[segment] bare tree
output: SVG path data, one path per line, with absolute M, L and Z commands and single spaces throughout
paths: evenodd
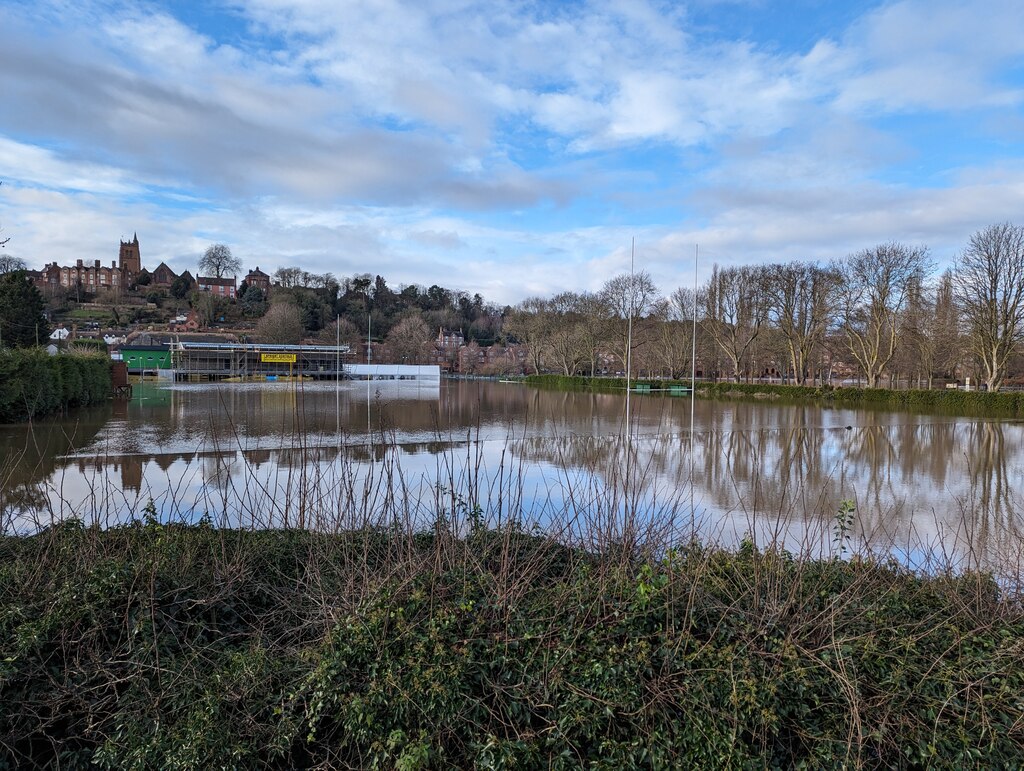
M 0 256 L 0 275 L 19 270 L 27 270 L 27 263 L 22 259 L 5 254 Z
M 632 340 L 629 339 L 630 320 L 634 321 L 650 314 L 658 298 L 658 290 L 649 274 L 645 270 L 638 273 L 620 275 L 608 280 L 601 289 L 600 296 L 610 315 L 610 328 L 609 343 L 613 353 L 620 358 L 624 366 L 631 351 L 644 347 L 650 341 L 645 329 L 635 328 Z
M 905 373 L 909 376 L 916 376 L 917 387 L 921 388 L 926 380 L 929 389 L 931 385 L 936 356 L 935 337 L 935 290 L 926 284 L 922 275 L 911 282 L 906 303 L 899 321 L 901 331 L 894 360 L 896 381 L 898 384 L 900 372 Z
M 283 302 L 272 306 L 258 323 L 256 329 L 256 335 L 261 342 L 284 344 L 299 344 L 304 334 L 304 329 L 301 312 L 294 304 Z
M 573 292 L 563 292 L 551 298 L 547 305 L 550 316 L 547 332 L 547 350 L 551 364 L 559 369 L 565 376 L 573 376 L 588 362 L 592 361 L 593 350 L 588 350 L 589 337 L 587 333 L 588 322 L 584 312 L 584 296 Z
M 328 345 L 336 345 L 340 339 L 340 345 L 347 345 L 354 350 L 363 340 L 361 333 L 351 321 L 344 317 L 328 324 L 318 333 L 317 338 L 321 343 Z
M 538 297 L 532 297 L 523 301 L 512 310 L 505 319 L 504 330 L 517 341 L 526 346 L 528 360 L 536 375 L 540 372 L 544 362 L 544 349 L 548 342 L 549 322 L 548 301 Z
M 923 247 L 913 247 L 893 242 L 854 254 L 841 264 L 840 316 L 848 350 L 863 372 L 868 388 L 878 387 L 880 378 L 895 355 L 900 327 L 899 321 L 915 281 L 920 281 L 928 269 L 927 250 Z
M 734 381 L 739 382 L 746 354 L 760 333 L 767 317 L 767 305 L 764 292 L 765 274 L 763 269 L 746 266 L 720 269 L 716 264 L 704 293 L 706 328 L 728 359 L 733 371 Z
M 788 347 L 790 363 L 796 382 L 802 386 L 806 381 L 813 351 L 821 343 L 832 319 L 834 303 L 839 284 L 839 277 L 835 271 L 810 263 L 792 262 L 788 264 L 776 264 L 768 267 L 765 285 L 767 293 L 770 317 L 784 336 Z
M 594 377 L 597 373 L 601 349 L 606 346 L 612 329 L 609 310 L 604 300 L 598 293 L 585 292 L 578 295 L 577 310 L 583 322 L 579 330 L 581 350 L 585 355 L 585 365 L 589 375 Z
M 968 344 L 981 363 L 982 372 L 988 391 L 998 390 L 1005 378 L 1007 361 L 1024 336 L 1024 228 L 1007 223 L 990 226 L 975 233 L 957 262 L 954 277 L 956 297 L 965 320 Z
M 213 276 L 217 278 L 222 278 L 228 275 L 237 275 L 241 268 L 241 260 L 233 256 L 229 247 L 223 244 L 213 244 L 207 248 L 199 263 L 199 268 L 203 275 Z
M 934 313 L 931 334 L 934 357 L 933 367 L 945 376 L 957 378 L 957 373 L 963 362 L 964 352 L 964 341 L 960 314 L 956 299 L 954 276 L 952 270 L 947 270 L 940 277 L 934 293 Z
M 281 267 L 276 270 L 273 276 L 275 283 L 283 288 L 291 288 L 301 286 L 302 282 L 303 270 L 298 267 Z
M 680 378 L 689 374 L 692 356 L 693 315 L 694 311 L 693 289 L 688 288 L 677 288 L 669 297 L 656 303 L 651 315 L 657 322 L 655 333 L 655 356 L 649 357 L 651 367 L 662 370 L 671 378 Z
M 431 330 L 419 312 L 409 314 L 400 320 L 390 331 L 386 338 L 386 349 L 395 362 L 406 364 L 418 364 L 424 361 L 431 346 L 432 338 Z

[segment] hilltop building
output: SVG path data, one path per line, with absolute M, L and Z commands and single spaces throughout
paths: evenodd
M 141 261 L 140 248 L 137 233 L 135 233 L 131 242 L 120 241 L 119 265 L 122 272 L 132 276 L 136 275 L 142 270 Z
M 99 259 L 87 264 L 83 259 L 78 259 L 74 265 L 60 266 L 56 261 L 48 264 L 40 271 L 33 273 L 33 280 L 40 289 L 52 290 L 58 287 L 69 288 L 79 287 L 87 291 L 94 292 L 101 288 L 118 289 L 129 285 L 142 270 L 139 240 L 136 233 L 130 242 L 120 241 L 119 261 L 111 261 L 110 267 L 102 265 Z
M 161 262 L 153 271 L 151 275 L 151 282 L 153 286 L 158 286 L 167 287 L 171 285 L 178 276 L 165 262 Z
M 110 267 L 102 266 L 100 260 L 95 260 L 93 264 L 87 265 L 80 258 L 75 265 L 60 267 L 60 286 L 67 288 L 78 286 L 88 291 L 94 291 L 103 287 L 116 289 L 126 285 L 125 272 L 118 267 L 116 262 L 112 261 Z
M 196 279 L 199 291 L 204 292 L 209 292 L 215 295 L 232 299 L 236 298 L 236 281 L 235 277 L 226 278 L 208 277 L 200 276 Z
M 257 266 L 254 270 L 250 270 L 243 281 L 249 287 L 255 287 L 260 289 L 265 295 L 269 293 L 271 284 L 269 275 L 264 272 Z

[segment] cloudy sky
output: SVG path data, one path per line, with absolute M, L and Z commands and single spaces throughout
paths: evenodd
M 118 239 L 139 232 L 144 264 L 191 268 L 209 243 L 226 242 L 248 267 L 299 265 L 316 272 L 384 274 L 391 285 L 440 283 L 504 302 L 567 289 L 593 289 L 629 265 L 630 240 L 635 238 L 637 265 L 650 271 L 664 291 L 691 283 L 694 245 L 700 243 L 702 265 L 836 257 L 890 239 L 928 245 L 939 264 L 952 258 L 974 230 L 996 221 L 1024 222 L 1024 6 L 1019 0 L 865 2 L 698 0 L 692 2 L 499 0 L 223 0 L 123 3 L 112 0 L 0 0 L 0 222 L 10 252 L 39 268 L 44 262 L 116 257 Z

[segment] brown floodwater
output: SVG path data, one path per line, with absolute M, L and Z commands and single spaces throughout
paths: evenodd
M 544 390 L 518 384 L 481 381 L 442 381 L 440 385 L 416 383 L 139 384 L 132 402 L 117 402 L 28 426 L 0 426 L 0 530 L 26 533 L 71 516 L 108 526 L 137 519 L 149 502 L 162 518 L 194 521 L 203 516 L 228 525 L 334 527 L 387 524 L 398 519 L 423 527 L 438 518 L 481 517 L 491 525 L 513 519 L 526 528 L 548 527 L 586 540 L 588 529 L 615 535 L 635 525 L 680 540 L 690 535 L 733 544 L 746 537 L 824 552 L 867 544 L 913 564 L 942 553 L 960 564 L 1015 560 L 1022 548 L 1020 490 L 1024 465 L 1024 424 L 1012 421 L 756 401 L 696 400 L 692 430 L 690 398 L 657 394 L 632 396 L 627 432 L 624 394 Z M 856 509 L 849 531 L 837 531 L 836 511 L 848 499 Z

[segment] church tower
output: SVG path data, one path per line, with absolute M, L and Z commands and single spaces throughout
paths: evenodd
M 119 266 L 122 273 L 134 276 L 139 274 L 141 270 L 141 262 L 139 242 L 136 233 L 130 242 L 120 241 Z

